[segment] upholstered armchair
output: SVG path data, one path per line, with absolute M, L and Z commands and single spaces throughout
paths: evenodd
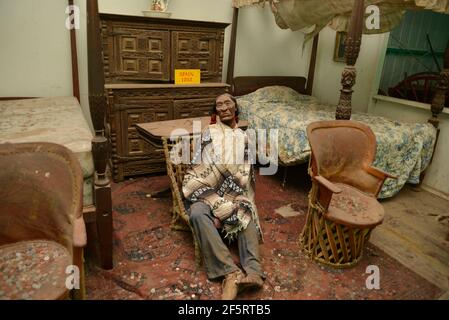
M 0 144 L 0 271 L 0 299 L 67 299 L 72 292 L 74 298 L 84 298 L 83 250 L 87 240 L 82 211 L 82 194 L 83 178 L 79 162 L 69 149 L 56 144 L 46 143 L 26 143 L 22 144 Z
M 368 240 L 372 230 L 384 220 L 384 207 L 376 200 L 386 178 L 396 178 L 372 166 L 376 150 L 376 140 L 372 131 L 368 126 L 355 121 L 337 120 L 335 121 L 321 121 L 310 124 L 307 129 L 308 138 L 311 148 L 311 154 L 309 170 L 312 180 L 312 188 L 309 195 L 309 207 L 306 223 L 300 235 L 300 244 L 304 253 L 313 260 L 336 267 L 349 267 L 354 265 L 358 262 L 362 255 L 364 244 Z

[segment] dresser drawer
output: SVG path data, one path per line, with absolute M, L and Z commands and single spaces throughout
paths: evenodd
M 166 172 L 166 165 L 165 160 L 161 161 L 141 160 L 135 161 L 130 161 L 124 164 L 123 165 L 123 172 L 124 176 L 133 176 L 145 174 L 162 173 Z
M 164 152 L 161 145 L 159 149 L 143 140 L 144 139 L 131 137 L 124 141 L 124 149 L 126 153 L 126 156 L 131 156 L 129 157 L 136 156 L 148 156 L 152 160 L 164 160 Z
M 173 105 L 172 101 L 145 100 L 143 99 L 138 101 L 128 101 L 127 108 L 121 110 L 121 128 L 126 131 L 130 129 L 134 129 L 136 124 L 149 122 L 170 120 L 173 119 Z
M 174 118 L 177 119 L 198 117 L 209 116 L 212 110 L 213 106 L 215 102 L 215 98 L 206 98 L 202 99 L 174 100 Z
M 121 110 L 121 120 L 123 148 L 122 149 L 125 156 L 148 156 L 152 159 L 163 159 L 163 152 L 162 148 L 156 148 L 141 139 L 135 128 L 136 123 L 142 123 L 158 121 L 171 120 L 172 118 L 172 101 L 153 101 L 150 108 L 146 109 L 142 108 L 137 109 Z

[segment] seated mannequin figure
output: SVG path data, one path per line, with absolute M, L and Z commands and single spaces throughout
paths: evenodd
M 238 110 L 236 99 L 229 94 L 224 94 L 217 97 L 212 113 L 211 124 L 203 131 L 200 142 L 194 150 L 193 157 L 184 177 L 182 188 L 184 196 L 187 200 L 190 214 L 189 220 L 200 247 L 209 279 L 224 278 L 223 285 L 222 300 L 233 300 L 243 290 L 249 288 L 262 288 L 264 279 L 260 259 L 259 246 L 262 236 L 256 207 L 254 201 L 254 191 L 255 177 L 248 150 L 248 140 L 244 131 L 238 127 Z M 242 271 L 234 262 L 224 240 L 237 241 Z M 220 236 L 221 231 L 224 235 L 224 239 Z

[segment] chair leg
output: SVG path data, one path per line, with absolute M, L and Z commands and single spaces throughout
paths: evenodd
M 72 296 L 74 300 L 85 300 L 86 298 L 85 280 L 84 257 L 83 252 L 83 248 L 74 248 L 73 258 L 74 264 L 78 267 L 79 271 L 79 285 L 80 285 L 79 289 L 76 289 L 72 290 Z
M 318 213 L 314 212 L 314 215 L 310 221 L 308 220 L 303 232 L 300 242 L 303 252 L 312 260 L 337 268 L 348 268 L 356 265 L 361 259 L 365 245 L 369 238 L 372 230 L 362 229 L 355 229 L 344 226 L 325 219 Z M 312 228 L 311 236 L 307 237 L 307 231 Z

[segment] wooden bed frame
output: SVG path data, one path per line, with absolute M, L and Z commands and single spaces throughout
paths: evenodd
M 92 141 L 92 150 L 94 165 L 94 185 L 93 196 L 94 204 L 83 208 L 83 214 L 89 238 L 87 248 L 94 256 L 98 257 L 98 262 L 103 269 L 113 269 L 112 229 L 112 206 L 111 189 L 109 175 L 109 171 L 107 167 L 109 160 L 109 142 L 105 135 L 105 130 L 104 123 L 106 107 L 106 102 L 105 97 L 103 103 L 104 92 L 104 88 L 101 84 L 101 76 L 103 75 L 102 64 L 96 66 L 95 56 L 99 54 L 101 63 L 101 52 L 95 44 L 99 41 L 99 33 L 98 6 L 97 1 L 86 0 L 88 16 L 93 18 L 88 21 L 89 78 L 89 99 L 90 111 L 95 132 L 95 136 Z M 70 35 L 73 95 L 80 103 L 80 93 L 76 36 L 75 29 L 70 29 Z M 28 99 L 36 98 L 38 97 L 0 97 L 0 101 Z M 74 4 L 73 0 L 67 0 L 70 7 Z
M 234 8 L 234 15 L 233 20 L 228 65 L 227 82 L 232 85 L 234 95 L 239 96 L 252 92 L 260 88 L 271 85 L 283 85 L 294 89 L 299 93 L 311 95 L 313 87 L 318 41 L 318 34 L 314 39 L 310 61 L 308 77 L 301 77 L 255 76 L 246 76 L 234 78 L 234 68 L 239 8 Z M 342 73 L 342 78 L 341 82 L 342 86 L 340 98 L 336 110 L 336 119 L 342 119 L 349 120 L 351 116 L 353 87 L 356 79 L 356 71 L 355 66 L 360 50 L 364 18 L 364 0 L 355 0 L 346 42 L 345 58 L 346 64 L 345 68 Z M 428 122 L 432 123 L 438 130 L 439 124 L 438 116 L 444 108 L 445 95 L 449 87 L 449 42 L 445 52 L 444 61 L 444 67 L 440 75 L 440 81 L 435 95 L 432 101 L 431 110 L 432 115 Z
M 101 267 L 105 269 L 113 269 L 113 238 L 111 182 L 110 176 L 111 174 L 111 144 L 109 136 L 109 131 L 106 125 L 106 118 L 107 104 L 104 84 L 105 84 L 102 56 L 102 51 L 100 23 L 98 4 L 98 0 L 86 0 L 87 20 L 88 75 L 89 102 L 91 117 L 95 133 L 92 143 L 92 149 L 95 171 L 94 190 L 96 210 L 95 209 L 96 230 L 98 239 L 100 260 Z
M 260 88 L 268 86 L 279 85 L 289 87 L 300 93 L 306 94 L 306 90 L 305 85 L 307 80 L 305 77 L 285 76 L 243 76 L 234 78 L 233 77 L 232 90 L 234 96 L 241 96 L 255 91 Z
M 240 96 L 254 91 L 265 86 L 280 85 L 289 87 L 300 93 L 311 95 L 312 93 L 316 61 L 318 41 L 318 34 L 314 39 L 307 78 L 303 77 L 255 76 L 244 76 L 234 78 L 234 68 L 239 9 L 234 7 L 234 13 L 228 64 L 227 82 L 232 85 L 232 91 L 235 96 Z M 336 120 L 350 120 L 352 108 L 352 87 L 354 86 L 356 78 L 356 70 L 355 66 L 360 50 L 364 18 L 364 0 L 355 0 L 346 42 L 345 59 L 346 65 L 342 73 L 342 77 L 341 81 L 342 87 L 338 104 L 336 108 Z M 446 94 L 449 89 L 449 41 L 444 56 L 444 65 L 440 74 L 440 78 L 435 95 L 433 98 L 430 109 L 432 115 L 428 120 L 437 130 L 437 136 L 434 148 L 434 152 L 436 147 L 440 133 L 438 116 L 442 111 L 444 107 Z M 284 177 L 284 184 L 285 180 L 285 172 Z

